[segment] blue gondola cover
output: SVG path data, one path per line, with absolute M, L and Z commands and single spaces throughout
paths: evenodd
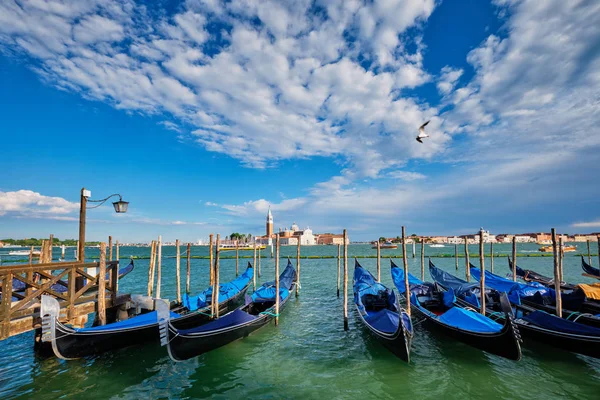
M 500 332 L 503 326 L 483 315 L 475 312 L 466 310 L 459 307 L 453 307 L 439 317 L 440 321 L 450 326 L 456 327 L 465 330 L 484 333 L 491 333 Z
M 248 267 L 244 273 L 231 282 L 223 283 L 219 285 L 219 302 L 223 302 L 234 296 L 238 293 L 249 283 L 253 276 L 253 271 L 252 267 Z M 208 299 L 212 299 L 212 287 L 209 288 L 194 296 L 190 296 L 185 292 L 182 298 L 182 304 L 191 311 L 195 311 L 202 308 L 206 307 L 209 303 Z
M 282 301 L 286 299 L 292 286 L 296 279 L 296 271 L 290 261 L 288 259 L 288 264 L 286 268 L 280 276 L 280 300 Z M 274 301 L 276 290 L 276 281 L 270 281 L 265 283 L 254 292 L 251 297 L 253 302 L 257 302 L 257 303 L 270 301 Z

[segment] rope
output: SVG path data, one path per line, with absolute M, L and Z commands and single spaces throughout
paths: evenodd
M 271 313 L 272 312 L 263 311 L 258 314 L 262 314 L 274 317 L 279 317 L 279 314 Z
M 490 313 L 488 317 L 490 318 L 494 317 L 498 317 L 498 319 L 501 319 L 504 315 L 504 313 L 496 311 L 491 313 Z
M 576 322 L 579 318 L 584 316 L 587 317 L 593 317 L 593 315 L 589 313 L 584 313 L 575 318 L 573 322 Z
M 571 313 L 570 312 L 569 316 L 567 316 L 566 320 L 568 320 L 574 315 L 580 314 L 580 313 L 575 311 Z

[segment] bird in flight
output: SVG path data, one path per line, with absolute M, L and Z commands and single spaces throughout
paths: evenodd
M 419 127 L 419 134 L 416 138 L 416 139 L 419 143 L 423 143 L 422 140 L 423 139 L 428 137 L 430 136 L 425 133 L 425 129 L 423 128 L 428 125 L 430 121 L 428 121 Z

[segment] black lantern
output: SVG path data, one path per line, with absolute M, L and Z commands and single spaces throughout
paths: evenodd
M 123 202 L 121 198 L 119 201 L 115 202 L 113 202 L 113 205 L 116 213 L 126 213 L 128 209 L 128 206 L 129 202 L 124 201 Z

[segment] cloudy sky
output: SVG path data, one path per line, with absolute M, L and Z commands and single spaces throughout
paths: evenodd
M 353 241 L 398 234 L 401 225 L 419 234 L 457 234 L 474 232 L 481 226 L 495 233 L 549 230 L 551 226 L 567 232 L 600 231 L 600 155 L 600 3 L 592 0 L 532 0 L 456 1 L 422 0 L 338 1 L 197 0 L 140 2 L 127 0 L 5 0 L 0 3 L 0 121 L 2 152 L 0 159 L 0 237 L 77 236 L 79 190 L 85 186 L 96 200 L 118 192 L 131 203 L 129 214 L 117 215 L 107 206 L 88 211 L 90 239 L 101 239 L 110 234 L 122 241 L 148 240 L 161 233 L 166 239 L 198 240 L 212 232 L 226 234 L 236 231 L 263 233 L 266 210 L 272 206 L 276 228 L 297 224 L 321 232 L 348 229 Z M 428 119 L 430 137 L 422 145 L 415 141 L 418 126 Z

